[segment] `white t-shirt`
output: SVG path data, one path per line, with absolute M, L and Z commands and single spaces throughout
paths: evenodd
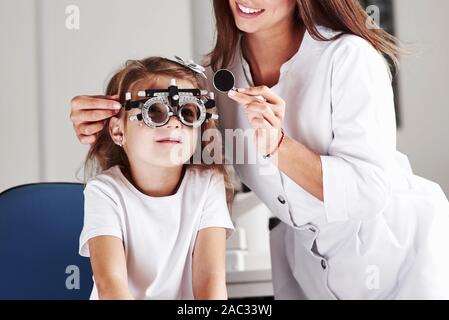
M 192 280 L 192 255 L 198 230 L 210 227 L 225 227 L 229 236 L 233 228 L 226 202 L 224 182 L 223 176 L 215 174 L 211 171 L 188 168 L 175 195 L 163 197 L 152 197 L 142 193 L 132 185 L 122 173 L 119 167 L 115 166 L 105 171 L 88 182 L 84 191 L 85 201 L 84 226 L 80 238 L 79 255 L 89 257 L 88 240 L 97 236 L 115 236 L 123 241 L 126 256 L 129 290 L 135 299 L 193 299 Z M 90 299 L 99 299 L 95 283 Z

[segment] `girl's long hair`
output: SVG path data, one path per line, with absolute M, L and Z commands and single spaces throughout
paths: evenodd
M 129 91 L 132 86 L 142 79 L 150 79 L 160 76 L 165 76 L 177 79 L 181 79 L 189 81 L 197 88 L 201 89 L 205 87 L 204 83 L 196 73 L 186 67 L 167 59 L 159 57 L 151 57 L 141 60 L 131 60 L 126 63 L 125 66 L 112 77 L 107 86 L 106 95 L 119 95 L 121 100 L 120 103 L 124 106 L 124 102 L 125 93 Z M 91 145 L 85 160 L 84 167 L 84 182 L 103 171 L 115 166 L 119 166 L 124 172 L 129 172 L 130 163 L 124 149 L 116 145 L 113 141 L 109 133 L 109 126 L 110 118 L 105 123 L 104 127 L 97 135 L 96 141 Z M 224 166 L 224 159 L 218 159 L 217 163 L 205 164 L 202 157 L 199 163 L 191 161 L 184 165 L 193 167 L 199 170 L 212 170 L 224 175 L 227 196 L 228 206 L 231 204 L 234 194 L 234 188 L 233 173 L 229 166 Z M 204 131 L 216 129 L 218 135 L 217 122 L 211 118 L 209 121 L 204 123 L 201 128 L 201 136 Z M 201 151 L 208 146 L 209 143 L 217 143 L 217 141 L 210 142 L 201 140 Z M 125 112 L 123 109 L 119 112 Z M 214 154 L 214 159 L 217 159 Z
M 359 36 L 369 42 L 378 52 L 382 53 L 391 64 L 392 69 L 397 68 L 398 64 L 397 56 L 404 51 L 400 49 L 398 39 L 388 33 L 380 28 L 368 28 L 367 23 L 368 19 L 371 19 L 358 0 L 297 0 L 297 4 L 295 13 L 295 17 L 298 23 L 303 23 L 306 29 L 313 38 L 317 40 L 326 41 L 335 40 L 345 34 L 351 34 Z M 216 23 L 216 43 L 214 48 L 209 55 L 209 64 L 214 71 L 222 68 L 226 68 L 232 63 L 241 31 L 236 26 L 232 11 L 228 0 L 213 0 Z M 339 32 L 338 34 L 329 39 L 322 35 L 317 28 L 317 24 Z

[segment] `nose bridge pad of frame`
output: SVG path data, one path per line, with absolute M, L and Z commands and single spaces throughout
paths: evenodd
M 180 116 L 179 113 L 179 102 L 180 98 L 179 91 L 176 81 L 176 79 L 171 79 L 169 88 L 168 89 L 168 97 L 171 104 L 171 110 L 168 111 L 168 115 L 167 122 L 169 121 L 171 117 L 175 115 L 178 116 L 178 120 Z

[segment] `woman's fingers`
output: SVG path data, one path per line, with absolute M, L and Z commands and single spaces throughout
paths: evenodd
M 237 89 L 237 91 L 229 91 L 228 96 L 235 101 L 244 106 L 250 125 L 255 131 L 255 140 L 258 150 L 262 152 L 264 155 L 271 154 L 276 147 L 278 143 L 281 132 L 281 127 L 285 112 L 285 101 L 265 86 L 261 86 L 245 89 Z
M 119 98 L 118 94 L 113 96 L 78 96 L 72 99 L 71 105 L 72 111 L 90 109 L 103 109 L 120 110 L 122 105 L 118 102 Z
M 85 123 L 73 124 L 76 134 L 79 140 L 82 144 L 91 144 L 95 142 L 97 137 L 97 134 L 104 128 L 106 121 L 104 120 L 102 121 L 93 122 L 89 123 Z
M 245 106 L 246 110 L 248 111 L 261 113 L 271 123 L 275 126 L 280 122 L 276 115 L 274 113 L 274 109 L 277 109 L 277 106 L 271 105 L 270 103 L 264 102 L 253 96 L 248 95 L 234 91 L 233 90 L 233 94 L 229 93 L 230 97 L 237 102 Z
M 233 100 L 239 103 L 239 104 L 246 105 L 251 104 L 249 103 L 260 101 L 255 97 L 238 92 L 234 90 L 232 90 L 228 92 L 228 96 Z
M 245 112 L 250 113 L 258 113 L 264 118 L 274 127 L 280 127 L 281 123 L 281 120 L 274 114 L 273 110 L 273 106 L 267 103 L 257 102 L 255 102 L 250 104 L 245 107 Z
M 228 96 L 235 101 L 245 106 L 254 103 L 260 103 L 265 104 L 270 107 L 273 114 L 278 118 L 282 120 L 284 116 L 285 110 L 285 104 L 284 100 L 271 91 L 267 86 L 263 86 L 261 87 L 257 87 L 245 89 L 238 89 L 239 92 L 232 90 L 228 93 Z M 265 98 L 262 102 L 260 97 Z
M 117 114 L 123 106 L 118 102 L 119 98 L 118 94 L 113 96 L 78 96 L 72 99 L 71 104 L 71 111 L 70 118 L 73 123 L 73 126 L 80 142 L 84 144 L 90 144 L 96 141 L 96 133 L 102 130 L 105 124 L 105 120 Z
M 72 122 L 76 125 L 83 123 L 88 123 L 100 121 L 105 120 L 117 114 L 119 110 L 103 109 L 90 110 L 88 109 L 81 109 L 83 110 L 72 111 L 70 118 Z
M 71 112 L 70 117 L 73 122 L 93 122 L 106 119 L 113 115 L 118 113 L 121 108 L 121 104 L 116 100 L 112 100 L 119 98 L 116 96 L 79 96 L 72 99 L 71 104 Z
M 256 132 L 260 130 L 270 130 L 274 129 L 272 125 L 265 119 L 260 117 L 259 117 L 256 116 L 252 118 L 250 122 L 251 123 L 251 127 L 256 130 Z
M 240 93 L 243 93 L 247 95 L 257 97 L 255 96 L 260 96 L 264 97 L 266 101 L 276 105 L 285 105 L 284 100 L 274 93 L 271 89 L 266 86 L 257 86 L 259 87 L 241 88 L 236 90 Z
M 94 135 L 101 131 L 104 127 L 106 121 L 97 121 L 99 122 L 87 123 L 81 123 L 79 124 L 77 129 L 76 130 L 79 135 L 85 136 L 89 136 Z
M 96 136 L 94 135 L 89 136 L 79 135 L 78 137 L 79 141 L 83 144 L 93 144 L 96 140 Z

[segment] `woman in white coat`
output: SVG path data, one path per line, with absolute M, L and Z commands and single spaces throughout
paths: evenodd
M 438 185 L 413 175 L 406 157 L 396 151 L 396 126 L 390 73 L 383 54 L 394 61 L 399 51 L 393 38 L 380 29 L 369 28 L 368 17 L 356 0 L 227 0 L 214 0 L 217 25 L 217 43 L 209 58 L 209 73 L 226 67 L 235 74 L 237 89 L 226 95 L 216 93 L 223 129 L 249 129 L 254 131 L 254 138 L 245 142 L 243 150 L 235 147 L 239 144 L 224 132 L 227 147 L 245 153 L 244 160 L 257 153 L 256 162 L 234 161 L 234 167 L 244 183 L 260 198 L 281 221 L 271 232 L 273 279 L 276 299 L 449 299 L 449 252 L 446 248 L 449 211 L 449 204 Z M 83 143 L 91 143 L 101 126 L 101 120 L 115 112 L 110 110 L 92 112 L 87 109 L 109 109 L 115 97 L 83 97 L 72 100 L 72 117 L 77 135 Z

